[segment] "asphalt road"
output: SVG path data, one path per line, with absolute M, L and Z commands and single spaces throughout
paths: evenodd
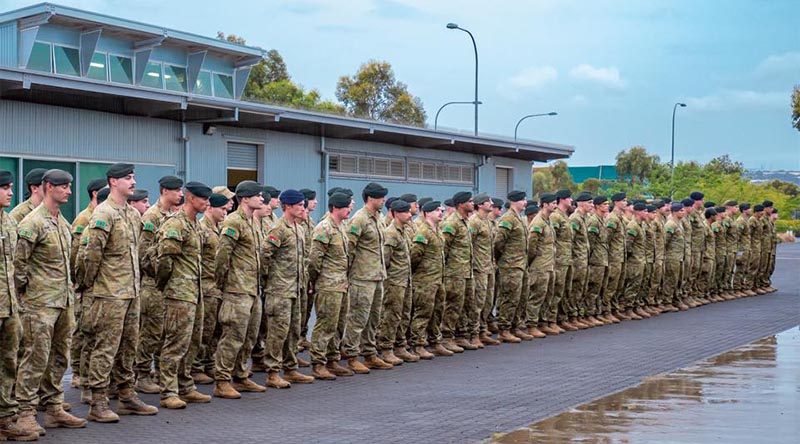
M 186 410 L 170 411 L 163 409 L 156 417 L 122 417 L 121 423 L 106 425 L 92 423 L 80 430 L 50 429 L 41 441 L 58 443 L 165 442 L 307 443 L 312 442 L 478 442 L 495 432 L 510 431 L 600 397 L 640 383 L 643 377 L 670 371 L 800 324 L 800 244 L 780 245 L 773 285 L 780 289 L 776 293 L 704 306 L 684 312 L 666 314 L 647 320 L 626 322 L 513 345 L 504 345 L 425 362 L 404 365 L 393 370 L 293 387 L 287 390 L 270 389 L 264 394 L 245 394 L 241 400 L 213 400 L 210 404 L 189 406 Z M 88 407 L 78 404 L 78 391 L 67 387 L 66 399 L 74 405 L 73 413 L 85 417 Z M 158 405 L 158 395 L 144 395 L 145 401 Z M 257 373 L 254 379 L 263 384 L 265 374 Z M 209 394 L 212 387 L 204 385 L 201 390 Z

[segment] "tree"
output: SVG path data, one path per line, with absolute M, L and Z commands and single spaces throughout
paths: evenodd
M 772 188 L 782 193 L 790 196 L 794 198 L 800 195 L 800 186 L 793 183 L 780 180 L 773 180 L 769 182 L 768 181 L 767 186 Z
M 543 193 L 554 189 L 554 180 L 549 168 L 544 168 L 534 172 L 532 182 L 533 180 L 533 191 L 534 195 L 539 195 L 539 197 Z
M 425 125 L 426 115 L 421 100 L 409 93 L 405 84 L 397 80 L 390 64 L 385 61 L 371 60 L 361 65 L 356 73 L 352 76 L 341 76 L 337 84 L 336 96 L 343 104 L 349 114 L 358 117 L 410 125 L 421 126 Z
M 704 167 L 706 170 L 722 174 L 742 174 L 745 170 L 742 162 L 732 160 L 729 155 L 725 154 L 709 161 Z
M 599 191 L 602 184 L 601 180 L 594 178 L 587 178 L 581 185 L 581 190 L 594 194 L 598 194 Z
M 792 105 L 792 122 L 794 127 L 800 132 L 800 84 L 794 87 L 791 100 Z
M 619 177 L 629 177 L 631 184 L 638 180 L 641 184 L 646 180 L 648 175 L 655 169 L 660 160 L 657 155 L 649 155 L 644 147 L 640 146 L 635 146 L 626 151 L 624 150 L 616 156 L 616 170 Z
M 569 189 L 575 192 L 576 187 L 569 171 L 568 165 L 564 160 L 559 160 L 550 165 L 550 173 L 553 178 L 553 184 L 555 189 Z

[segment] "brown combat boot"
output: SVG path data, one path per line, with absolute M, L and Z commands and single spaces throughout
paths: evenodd
M 386 362 L 375 355 L 365 356 L 364 364 L 367 368 L 371 369 L 382 370 L 388 370 L 393 368 L 393 364 Z
M 570 318 L 570 323 L 577 327 L 580 330 L 589 328 L 589 324 L 583 322 L 582 318 L 576 317 Z
M 267 372 L 268 370 L 265 364 L 262 362 L 253 361 L 251 365 L 250 371 L 254 373 L 259 372 Z
M 406 347 L 396 347 L 394 351 L 394 355 L 400 359 L 405 362 L 409 362 L 411 363 L 420 361 L 420 357 L 408 351 Z
M 151 379 L 150 375 L 145 374 L 140 376 L 137 380 L 135 387 L 134 387 L 138 392 L 148 394 L 160 394 L 161 390 L 160 386 L 155 382 Z
M 398 366 L 403 364 L 403 360 L 397 357 L 391 349 L 381 350 L 380 358 L 384 361 L 394 366 Z
M 480 339 L 482 343 L 488 346 L 492 346 L 499 345 L 501 341 L 494 339 L 488 331 L 481 333 Z
M 225 399 L 241 399 L 241 393 L 234 389 L 230 381 L 224 381 L 221 380 L 217 381 L 212 396 Z
M 173 410 L 182 409 L 186 408 L 187 404 L 186 402 L 182 400 L 177 396 L 169 396 L 171 397 L 162 398 L 160 401 L 160 406 L 164 408 Z
M 614 314 L 610 312 L 606 314 L 606 316 L 612 323 L 616 324 L 621 323 L 622 320 L 620 319 Z
M 530 341 L 534 339 L 534 337 L 533 336 L 528 334 L 526 330 L 527 329 L 518 328 L 513 330 L 512 334 L 520 339 L 524 341 Z
M 625 316 L 632 320 L 642 320 L 643 318 L 637 314 L 634 310 L 630 309 L 629 309 L 624 312 Z
M 291 383 L 280 376 L 279 371 L 269 371 L 266 382 L 266 386 L 268 387 L 282 389 L 287 389 L 291 387 Z M 234 387 L 236 387 L 236 382 L 234 382 Z
M 361 361 L 359 361 L 357 357 L 347 358 L 347 367 L 351 370 L 356 374 L 366 374 L 370 373 L 370 369 L 364 365 Z
M 323 380 L 332 381 L 336 379 L 336 375 L 332 374 L 326 367 L 325 365 L 321 364 L 313 364 L 312 369 L 312 376 L 316 379 Z
M 485 346 L 481 340 L 480 341 L 479 337 L 475 336 L 476 337 L 471 338 L 469 342 L 471 346 L 477 347 L 477 349 L 481 349 L 485 348 Z
M 542 332 L 538 326 L 532 326 L 527 328 L 527 334 L 533 337 L 534 338 L 544 338 L 547 336 L 543 331 Z
M 0 418 L 0 441 L 10 440 L 13 441 L 37 441 L 40 435 L 35 431 L 26 430 L 18 426 L 17 422 L 18 420 L 13 415 Z
M 563 320 L 559 325 L 560 328 L 566 331 L 577 331 L 579 328 L 568 320 Z
M 119 421 L 119 416 L 110 409 L 107 397 L 102 393 L 92 393 L 92 400 L 90 409 L 87 418 L 89 421 L 93 421 L 101 423 L 115 423 Z
M 61 405 L 48 405 L 45 412 L 44 423 L 44 428 L 84 428 L 87 422 L 85 419 L 76 417 L 64 411 Z
M 683 302 L 679 302 L 677 306 L 677 308 L 681 311 L 687 311 L 690 307 L 690 306 Z
M 558 329 L 554 328 L 551 323 L 543 323 L 539 328 L 540 331 L 544 333 L 548 336 L 554 336 L 560 334 Z
M 30 410 L 26 410 L 19 413 L 15 424 L 17 432 L 20 436 L 28 436 L 35 435 L 37 438 L 45 434 L 40 432 L 44 430 L 39 424 L 36 419 L 36 415 L 35 411 Z
M 298 346 L 300 350 L 310 349 L 311 345 L 310 341 L 306 338 L 304 337 L 298 342 Z
M 563 329 L 559 324 L 555 322 L 551 322 L 550 325 L 553 328 L 557 330 L 559 334 L 562 334 L 567 332 L 567 330 Z
M 464 349 L 457 345 L 453 339 L 449 338 L 448 339 L 444 339 L 441 345 L 448 350 L 454 353 L 461 353 L 465 350 Z
M 233 388 L 240 393 L 243 392 L 261 393 L 266 391 L 266 387 L 255 383 L 252 379 L 248 378 L 233 378 L 232 383 Z
M 196 390 L 192 390 L 184 394 L 180 394 L 179 396 L 181 400 L 187 403 L 210 403 L 212 398 L 211 396 L 207 395 Z
M 434 354 L 431 353 L 426 350 L 424 346 L 417 346 L 413 349 L 418 357 L 422 360 L 430 360 L 434 359 Z
M 645 319 L 651 318 L 652 316 L 645 310 L 641 307 L 637 307 L 634 311 L 636 314 Z
M 499 329 L 497 322 L 496 322 L 492 321 L 494 322 L 489 322 L 487 326 L 488 330 L 493 334 L 498 334 L 500 330 Z
M 203 372 L 199 372 L 201 373 L 192 373 L 191 376 L 193 380 L 196 384 L 204 385 L 208 385 L 214 383 L 214 379 L 210 377 L 210 376 Z
M 305 368 L 307 368 L 311 366 L 311 362 L 299 356 L 296 356 L 298 367 Z
M 627 316 L 625 312 L 623 311 L 616 311 L 612 313 L 613 316 L 621 320 L 621 321 L 630 320 L 631 318 Z
M 499 335 L 498 338 L 501 342 L 508 343 L 519 343 L 523 340 L 518 337 L 514 335 L 508 330 L 502 330 Z
M 670 312 L 676 312 L 680 310 L 672 304 L 666 304 L 664 307 L 665 310 L 663 311 Z
M 454 352 L 451 351 L 446 348 L 440 343 L 435 343 L 432 348 L 431 353 L 436 356 L 448 357 L 454 355 Z
M 465 338 L 461 337 L 456 339 L 455 339 L 454 343 L 459 347 L 463 348 L 465 350 L 477 350 L 479 347 L 470 343 L 470 341 Z
M 119 399 L 117 403 L 117 415 L 128 415 L 151 416 L 158 413 L 158 408 L 144 403 L 133 389 L 127 388 L 119 391 Z
M 326 363 L 326 367 L 328 371 L 338 377 L 346 377 L 353 376 L 354 372 L 348 368 L 340 365 L 340 362 L 331 360 Z
M 291 383 L 306 384 L 310 384 L 314 382 L 315 378 L 312 376 L 303 374 L 294 368 L 290 370 L 284 370 L 284 379 Z

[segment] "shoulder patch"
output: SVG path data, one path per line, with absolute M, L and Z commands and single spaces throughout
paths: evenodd
M 541 226 L 537 226 L 535 225 L 532 227 L 532 231 L 536 233 L 542 233 L 543 231 Z
M 608 221 L 606 225 L 606 227 L 611 228 L 616 228 L 616 223 L 613 221 Z
M 33 232 L 33 231 L 27 228 L 19 228 L 18 233 L 19 237 L 32 241 L 34 237 Z
M 73 231 L 74 234 L 82 234 L 85 228 L 85 226 L 81 225 L 77 225 Z
M 361 231 L 359 227 L 351 224 L 350 226 L 349 233 L 354 235 L 359 236 Z
M 512 225 L 510 222 L 503 220 L 498 223 L 498 225 L 499 227 L 507 229 L 512 229 Z
M 88 245 L 89 241 L 89 237 L 87 236 L 82 236 L 80 240 L 80 244 L 84 245 Z
M 588 232 L 598 234 L 599 232 L 599 231 L 598 227 L 594 226 L 590 226 L 588 229 Z
M 414 237 L 413 242 L 418 243 L 424 244 L 428 244 L 428 239 L 422 234 L 418 234 Z
M 665 232 L 672 234 L 674 234 L 675 230 L 673 227 L 668 227 L 664 229 L 667 231 Z
M 556 221 L 551 221 L 552 228 L 557 229 L 561 228 L 560 227 L 560 224 Z
M 571 224 L 572 229 L 576 231 L 577 231 L 581 228 L 580 227 L 578 223 L 573 221 Z
M 720 230 L 718 226 L 714 226 L 713 228 L 712 226 L 712 230 L 715 232 L 719 232 Z
M 227 227 L 223 234 L 233 239 L 238 239 L 238 233 L 236 229 L 232 227 Z
M 181 240 L 180 232 L 176 229 L 168 229 L 165 235 L 165 238 L 172 239 Z
M 456 233 L 455 228 L 451 225 L 448 224 L 443 226 L 442 231 L 444 233 L 448 233 L 452 235 L 455 235 Z
M 107 223 L 105 220 L 101 219 L 96 219 L 92 225 L 92 228 L 97 228 L 105 230 L 109 229 L 108 228 Z
M 314 240 L 322 243 L 327 244 L 331 241 L 325 233 L 319 233 L 321 234 L 317 234 L 314 238 Z
M 628 229 L 627 232 L 628 235 L 634 236 L 634 237 L 638 235 L 638 234 L 637 230 L 633 229 Z
M 280 239 L 273 234 L 269 234 L 268 237 L 268 241 L 272 244 L 277 247 L 280 247 L 281 244 Z
M 145 221 L 143 222 L 143 226 L 142 228 L 144 231 L 153 232 L 155 231 L 155 227 L 153 223 L 149 221 Z

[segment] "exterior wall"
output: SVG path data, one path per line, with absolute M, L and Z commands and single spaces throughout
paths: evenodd
M 603 180 L 617 180 L 618 178 L 615 165 L 600 165 L 596 166 L 571 166 L 568 168 L 574 182 L 577 184 L 583 183 L 586 179 L 593 178 Z
M 17 28 L 16 21 L 0 24 L 0 66 L 9 67 L 17 67 L 17 55 L 18 47 Z
M 529 197 L 532 195 L 532 170 L 531 163 L 527 161 L 500 157 L 492 157 L 494 166 L 508 167 L 512 168 L 512 189 L 521 190 L 525 191 Z M 492 182 L 487 187 L 491 187 L 492 191 L 494 191 L 494 171 L 492 171 Z M 495 196 L 505 200 L 507 196 Z

